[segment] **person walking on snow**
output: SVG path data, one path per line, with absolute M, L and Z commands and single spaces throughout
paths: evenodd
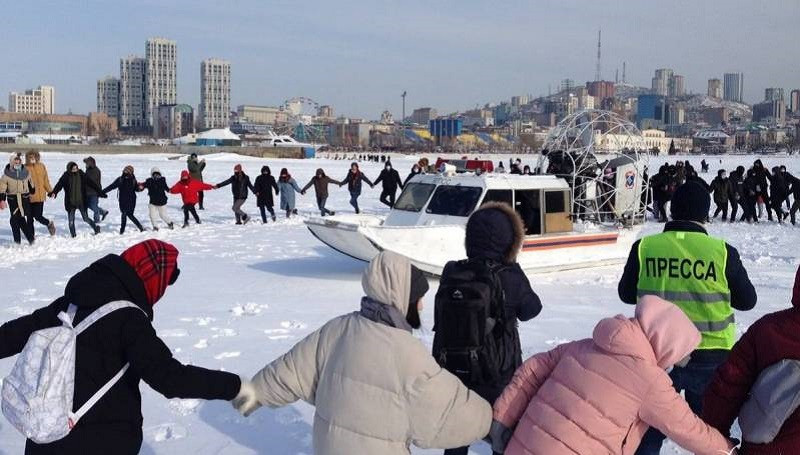
M 33 215 L 30 201 L 31 197 L 36 191 L 29 172 L 22 163 L 22 158 L 18 153 L 10 157 L 9 164 L 5 166 L 3 173 L 0 177 L 0 210 L 5 209 L 6 201 L 10 212 L 10 223 L 13 240 L 17 244 L 21 243 L 21 232 L 29 243 L 33 244 L 35 237 L 33 226 Z
M 276 197 L 279 195 L 279 189 L 274 177 L 272 176 L 269 166 L 262 166 L 261 173 L 256 179 L 254 183 L 254 190 L 257 197 L 257 205 L 260 211 L 262 223 L 267 224 L 266 211 L 270 213 L 272 221 L 276 220 L 274 209 L 274 201 L 272 193 L 274 189 Z
M 252 191 L 255 195 L 255 189 L 252 184 L 249 177 L 244 173 L 240 164 L 234 165 L 234 174 L 228 179 L 216 185 L 216 188 L 220 188 L 230 184 L 233 197 L 233 204 L 232 209 L 235 215 L 237 225 L 246 224 L 250 218 L 248 214 L 244 212 L 241 208 L 246 201 L 248 194 L 248 190 Z
M 340 182 L 331 178 L 326 175 L 323 169 L 319 168 L 316 171 L 315 176 L 310 179 L 306 186 L 302 188 L 301 193 L 304 194 L 313 184 L 315 192 L 317 205 L 322 216 L 333 215 L 336 213 L 326 208 L 326 202 L 329 195 L 328 186 L 330 184 L 342 185 Z
M 383 183 L 382 190 L 379 201 L 391 208 L 394 206 L 396 193 L 398 188 L 403 189 L 403 183 L 397 170 L 393 169 L 391 162 L 387 160 L 384 170 L 382 170 L 378 178 L 374 181 L 374 185 L 377 185 L 382 182 Z
M 165 179 L 157 167 L 151 168 L 151 176 L 138 186 L 140 190 L 147 189 L 148 193 L 149 201 L 148 207 L 149 217 L 154 231 L 159 231 L 155 220 L 159 216 L 169 229 L 173 229 L 174 225 L 167 213 L 167 204 L 169 188 Z
M 493 450 L 510 455 L 588 455 L 593 454 L 628 455 L 634 452 L 648 426 L 662 430 L 680 446 L 700 455 L 726 455 L 735 445 L 700 419 L 672 386 L 670 377 L 665 370 L 684 363 L 700 342 L 702 336 L 686 315 L 676 305 L 649 294 L 637 305 L 634 317 L 629 319 L 622 315 L 601 320 L 594 329 L 592 338 L 561 344 L 551 351 L 537 354 L 525 361 L 494 405 L 494 418 L 490 434 Z
M 216 188 L 212 185 L 208 184 L 193 179 L 190 175 L 189 171 L 185 170 L 181 172 L 181 179 L 170 188 L 170 194 L 180 194 L 182 199 L 183 204 L 182 208 L 184 215 L 184 223 L 182 227 L 185 228 L 189 226 L 189 216 L 191 213 L 197 225 L 202 223 L 194 207 L 198 202 L 200 195 L 203 190 L 212 190 Z
M 74 389 L 74 405 L 77 410 L 128 363 L 128 368 L 120 379 L 78 422 L 65 438 L 48 444 L 38 444 L 28 439 L 25 451 L 27 455 L 62 454 L 98 454 L 134 455 L 139 453 L 142 442 L 141 380 L 167 398 L 232 400 L 239 394 L 242 383 L 238 375 L 180 363 L 156 333 L 153 324 L 155 305 L 179 276 L 178 250 L 171 244 L 152 239 L 134 245 L 120 254 L 110 254 L 96 261 L 69 279 L 63 295 L 47 306 L 0 326 L 0 358 L 6 358 L 20 353 L 33 332 L 62 325 L 59 313 L 67 312 L 71 304 L 77 307 L 73 323 L 79 323 L 99 308 L 112 302 L 125 301 L 135 306 L 116 310 L 100 319 L 78 335 L 76 347 Z
M 85 203 L 87 208 L 93 212 L 93 219 L 96 224 L 104 221 L 109 212 L 101 207 L 99 205 L 100 194 L 91 186 L 86 187 L 86 195 L 87 197 Z M 85 172 L 87 178 L 93 182 L 97 188 L 102 188 L 102 177 L 101 170 L 97 167 L 95 159 L 91 156 L 84 159 L 83 161 L 86 167 Z
M 797 376 L 797 363 L 800 359 L 800 286 L 800 268 L 797 269 L 790 308 L 765 315 L 749 327 L 732 349 L 727 361 L 717 369 L 714 378 L 706 391 L 703 402 L 703 419 L 727 437 L 735 420 L 739 417 L 743 441 L 740 453 L 751 455 L 800 454 L 800 411 L 793 409 L 787 410 L 785 400 L 796 400 Z M 764 438 L 768 433 L 772 438 Z
M 280 209 L 286 211 L 286 218 L 290 218 L 291 214 L 297 214 L 297 211 L 295 207 L 295 192 L 299 193 L 303 192 L 297 184 L 294 178 L 291 176 L 286 168 L 282 168 L 279 177 L 277 185 L 278 185 L 280 196 Z
M 52 189 L 46 167 L 41 161 L 39 152 L 35 150 L 29 150 L 25 155 L 25 167 L 30 174 L 33 187 L 39 189 L 30 197 L 31 211 L 31 215 L 34 220 L 47 227 L 48 231 L 51 236 L 55 235 L 56 231 L 55 225 L 52 220 L 49 220 L 43 216 L 43 207 L 48 194 Z
M 206 163 L 204 159 L 198 160 L 198 157 L 196 153 L 192 153 L 187 159 L 187 169 L 192 179 L 201 183 L 203 182 L 203 172 L 206 166 Z M 202 190 L 198 194 L 199 209 L 204 211 L 204 207 L 203 203 L 204 199 L 204 194 Z
M 713 194 L 714 201 L 716 205 L 716 209 L 712 218 L 717 219 L 715 218 L 722 212 L 722 220 L 723 222 L 727 220 L 729 195 L 730 191 L 730 181 L 726 176 L 726 172 L 724 169 L 720 169 L 716 178 L 712 182 L 710 188 Z
M 522 363 L 522 358 L 518 322 L 531 320 L 539 314 L 542 308 L 541 301 L 532 289 L 529 281 L 516 260 L 521 249 L 525 231 L 520 217 L 509 205 L 501 203 L 487 203 L 471 215 L 467 223 L 465 238 L 467 259 L 463 261 L 450 261 L 445 265 L 436 297 L 434 313 L 434 336 L 432 353 L 442 367 L 459 377 L 464 384 L 490 403 L 494 402 L 511 379 L 515 371 Z M 492 283 L 487 294 L 488 302 L 479 302 L 489 308 L 489 314 L 470 315 L 462 308 L 466 306 L 463 297 L 481 291 L 474 283 L 485 280 Z M 479 342 L 486 346 L 485 350 L 469 351 L 482 331 L 469 324 L 491 324 L 492 328 Z M 463 361 L 465 351 L 480 358 L 493 357 L 497 361 L 479 360 L 477 365 Z M 468 446 L 445 450 L 445 455 L 466 455 L 469 450 Z M 474 308 L 478 302 L 473 300 L 469 305 Z M 494 346 L 494 353 L 488 346 Z
M 88 199 L 87 192 L 90 188 L 100 197 L 108 197 L 103 192 L 101 187 L 92 180 L 81 170 L 75 162 L 69 162 L 66 167 L 66 171 L 62 175 L 53 189 L 49 194 L 49 197 L 56 198 L 61 189 L 64 189 L 64 206 L 68 216 L 68 224 L 71 237 L 76 237 L 75 218 L 75 212 L 79 210 L 82 220 L 93 229 L 94 234 L 100 233 L 100 227 L 88 216 L 87 209 L 87 203 Z
M 258 372 L 232 404 L 246 416 L 262 406 L 277 408 L 302 400 L 316 407 L 313 428 L 313 453 L 320 455 L 356 454 L 409 455 L 411 444 L 421 448 L 444 448 L 464 445 L 487 435 L 491 420 L 491 409 L 488 403 L 466 387 L 453 375 L 440 367 L 428 353 L 423 343 L 413 336 L 413 329 L 421 326 L 419 314 L 422 308 L 422 298 L 429 288 L 425 275 L 404 257 L 391 252 L 381 252 L 370 262 L 362 276 L 363 297 L 360 310 L 333 319 L 298 343 L 287 353 Z
M 130 219 L 139 230 L 142 233 L 144 228 L 134 214 L 136 205 L 136 192 L 141 191 L 140 186 L 134 174 L 134 169 L 132 165 L 128 165 L 123 168 L 123 173 L 101 192 L 106 194 L 110 191 L 117 189 L 118 195 L 119 208 L 121 213 L 121 220 L 120 235 L 124 234 L 127 220 Z
M 672 302 L 685 313 L 702 334 L 702 340 L 686 365 L 675 367 L 670 374 L 676 391 L 685 391 L 686 400 L 694 413 L 702 413 L 702 397 L 717 367 L 727 359 L 736 337 L 734 310 L 749 311 L 756 305 L 757 295 L 740 258 L 738 251 L 723 240 L 709 236 L 704 227 L 710 208 L 710 196 L 705 188 L 691 181 L 678 187 L 672 199 L 671 209 L 672 219 L 661 233 L 645 237 L 633 244 L 618 287 L 619 298 L 625 303 L 634 304 L 644 295 L 655 295 Z M 645 435 L 636 453 L 640 455 L 657 455 L 666 436 L 657 429 L 651 429 Z
M 410 172 L 406 178 L 403 183 L 403 186 L 407 185 L 412 178 L 417 175 L 422 174 L 422 170 L 419 164 L 415 163 L 412 167 L 412 168 Z
M 341 181 L 340 186 L 347 185 L 351 197 L 350 202 L 351 206 L 355 209 L 355 213 L 359 215 L 360 211 L 358 201 L 362 191 L 362 181 L 368 183 L 372 189 L 374 185 L 367 176 L 360 171 L 358 163 L 354 162 L 351 165 L 350 170 L 345 178 Z

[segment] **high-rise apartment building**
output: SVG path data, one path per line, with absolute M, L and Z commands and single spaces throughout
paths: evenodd
M 229 126 L 231 81 L 231 67 L 230 62 L 218 59 L 206 59 L 201 64 L 201 89 L 200 120 L 202 127 L 206 129 L 215 128 L 224 128 Z
M 786 106 L 784 100 L 774 100 L 770 101 L 766 101 L 753 105 L 753 122 L 761 122 L 779 125 L 783 125 L 785 121 L 785 114 Z
M 119 117 L 120 87 L 120 79 L 110 76 L 106 76 L 106 77 L 97 81 L 97 104 L 96 111 L 105 113 L 110 117 L 117 118 Z
M 668 95 L 671 97 L 680 97 L 685 95 L 685 80 L 684 76 L 675 74 L 669 78 L 668 83 Z
M 743 102 L 743 73 L 724 73 L 724 100 L 738 102 Z
M 11 92 L 9 95 L 9 103 L 8 108 L 9 112 L 36 114 L 55 114 L 55 88 L 51 86 L 40 86 L 35 89 L 27 90 L 23 93 Z
M 669 88 L 670 80 L 675 72 L 671 69 L 667 68 L 662 68 L 655 71 L 655 75 L 652 79 L 652 83 L 651 88 L 655 95 L 667 96 L 669 93 Z
M 158 106 L 163 105 L 175 104 L 177 97 L 177 46 L 175 41 L 162 38 L 151 38 L 146 41 L 145 58 L 146 62 L 145 109 L 145 117 L 147 126 L 152 127 L 157 113 Z
M 783 88 L 766 88 L 765 91 L 764 101 L 784 101 L 784 92 Z
M 721 99 L 723 94 L 722 87 L 722 81 L 716 78 L 708 79 L 708 86 L 707 95 L 712 98 Z
M 145 91 L 147 67 L 147 63 L 145 59 L 137 56 L 130 56 L 120 59 L 120 66 L 119 105 L 119 111 L 118 115 L 120 128 L 125 128 L 140 129 L 148 126 L 145 115 L 146 110 L 145 105 L 146 100 L 145 95 Z
M 800 113 L 800 89 L 795 89 L 791 91 L 789 101 L 789 108 L 792 113 L 796 114 Z

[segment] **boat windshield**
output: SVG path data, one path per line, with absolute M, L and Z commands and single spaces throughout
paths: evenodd
M 435 184 L 419 183 L 408 183 L 403 190 L 400 196 L 393 207 L 394 209 L 414 212 L 418 212 L 422 210 L 429 198 L 435 187 Z
M 442 185 L 436 189 L 426 210 L 426 213 L 440 215 L 466 217 L 470 215 L 475 208 L 483 192 L 483 188 L 479 187 L 459 186 L 450 186 Z

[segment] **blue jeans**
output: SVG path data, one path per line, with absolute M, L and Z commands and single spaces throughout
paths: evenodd
M 99 207 L 99 197 L 96 195 L 87 195 L 87 208 L 93 212 L 93 221 L 99 224 L 101 215 L 104 215 L 108 213 L 107 211 Z
M 333 213 L 333 212 L 327 209 L 326 206 L 327 197 L 321 197 L 317 196 L 316 201 L 322 217 L 323 216 L 334 214 Z
M 360 193 L 356 193 L 352 192 L 350 193 L 351 197 L 349 201 L 351 206 L 353 206 L 356 212 L 357 213 L 361 212 L 360 211 L 358 204 L 358 198 L 360 197 Z
M 721 350 L 712 351 L 693 351 L 691 360 L 686 367 L 675 367 L 670 374 L 674 387 L 678 392 L 684 391 L 686 401 L 694 414 L 701 415 L 703 396 L 717 369 L 727 358 L 730 352 Z M 637 450 L 635 455 L 659 455 L 664 440 L 666 436 L 656 429 L 651 427 L 646 432 Z

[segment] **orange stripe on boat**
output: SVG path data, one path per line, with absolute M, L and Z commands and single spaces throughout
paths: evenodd
M 524 241 L 522 251 L 555 249 L 564 248 L 568 248 L 584 246 L 590 246 L 616 243 L 618 236 L 617 232 L 610 234 L 605 234 L 575 235 L 556 237 L 547 237 Z

